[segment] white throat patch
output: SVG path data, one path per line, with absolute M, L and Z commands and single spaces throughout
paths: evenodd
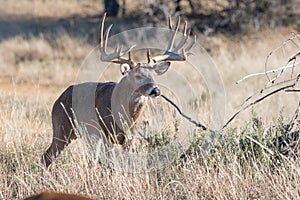
M 135 99 L 135 103 L 143 104 L 147 102 L 148 98 L 149 97 L 144 96 L 140 96 L 140 97 Z

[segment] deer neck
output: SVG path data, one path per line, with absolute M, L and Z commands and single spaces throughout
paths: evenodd
M 142 113 L 143 109 L 147 102 L 148 97 L 144 96 L 137 92 L 136 92 L 134 88 L 129 87 L 129 84 L 128 84 L 122 79 L 116 86 L 113 93 L 114 93 L 113 98 L 115 98 L 114 101 L 117 101 L 118 111 L 122 116 L 128 120 L 135 122 L 136 122 L 141 113 Z
M 135 93 L 131 96 L 129 103 L 129 111 L 130 115 L 135 122 L 137 121 L 141 113 L 142 113 L 145 106 L 147 102 L 148 98 L 148 97 Z

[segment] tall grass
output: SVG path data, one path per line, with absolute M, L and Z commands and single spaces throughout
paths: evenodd
M 0 121 L 5 122 L 1 128 L 1 140 L 3 144 L 0 148 L 1 199 L 20 199 L 37 192 L 51 190 L 83 194 L 100 199 L 245 199 L 294 199 L 300 196 L 300 179 L 299 160 L 283 153 L 281 145 L 288 148 L 290 134 L 284 131 L 288 123 L 287 119 L 281 118 L 272 126 L 266 126 L 257 115 L 253 115 L 251 120 L 240 130 L 230 128 L 223 132 L 209 153 L 203 157 L 199 148 L 202 141 L 201 135 L 195 140 L 188 151 L 174 162 L 161 169 L 145 173 L 127 173 L 113 170 L 100 164 L 92 165 L 81 140 L 74 141 L 61 156 L 57 158 L 49 170 L 44 170 L 40 162 L 41 155 L 49 145 L 51 134 L 49 114 L 49 102 L 36 101 L 13 94 L 1 97 L 1 110 Z M 299 152 L 299 144 L 297 148 L 290 148 L 289 151 Z M 299 142 L 299 137 L 294 137 L 294 141 Z
M 204 156 L 200 147 L 204 141 L 204 132 L 200 132 L 186 152 L 173 162 L 158 170 L 142 173 L 126 173 L 112 169 L 100 164 L 93 164 L 82 140 L 73 141 L 51 166 L 49 170 L 45 170 L 40 161 L 41 156 L 50 144 L 52 135 L 51 118 L 51 107 L 54 101 L 67 85 L 73 83 L 79 67 L 83 59 L 93 47 L 83 39 L 74 38 L 65 33 L 53 37 L 40 35 L 27 37 L 18 36 L 0 40 L 0 144 L 0 199 L 21 199 L 32 194 L 46 190 L 50 190 L 84 194 L 99 199 L 298 199 L 300 195 L 299 140 L 299 125 L 289 132 L 287 128 L 291 115 L 295 111 L 299 98 L 299 94 L 277 95 L 254 108 L 258 114 L 244 113 L 231 126 L 222 132 L 212 149 Z M 235 81 L 247 74 L 262 70 L 268 52 L 286 38 L 290 30 L 278 28 L 274 31 L 265 31 L 256 35 L 230 38 L 218 35 L 200 40 L 203 45 L 209 49 L 223 79 L 228 98 L 226 106 L 228 118 L 249 94 L 256 91 L 265 81 L 264 77 L 246 82 L 239 86 L 235 85 Z M 17 18 L 26 17 L 56 18 L 73 16 L 79 13 L 99 14 L 99 5 L 93 8 L 95 0 L 85 1 L 45 1 L 34 0 L 34 7 L 26 1 L 19 3 L 12 1 L 0 1 L 6 5 L 0 8 L 1 12 Z M 150 151 L 168 143 L 170 139 L 158 134 L 149 137 L 146 144 Z M 108 74 L 107 80 L 114 80 L 116 74 Z M 274 66 L 280 66 L 281 61 L 276 58 Z M 278 58 L 284 57 L 284 65 L 286 62 L 286 52 Z M 281 108 L 284 107 L 284 112 L 279 116 Z M 202 119 L 204 113 L 198 113 Z

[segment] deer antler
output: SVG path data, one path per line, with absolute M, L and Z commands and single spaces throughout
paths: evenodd
M 184 26 L 183 35 L 177 46 L 174 47 L 174 41 L 180 25 L 180 16 L 178 16 L 177 21 L 175 28 L 173 28 L 173 26 L 171 16 L 169 16 L 169 29 L 171 30 L 171 34 L 166 51 L 163 55 L 159 55 L 152 58 L 153 62 L 166 61 L 182 61 L 186 60 L 186 55 L 190 52 L 188 51 L 192 48 L 196 41 L 196 35 L 193 40 L 193 41 L 188 44 L 184 49 L 184 47 L 189 37 L 191 30 L 192 29 L 187 29 L 187 21 L 185 21 Z M 178 52 L 181 51 L 181 53 Z
M 100 24 L 99 31 L 99 43 L 101 56 L 100 57 L 101 61 L 110 62 L 114 63 L 121 64 L 127 63 L 131 68 L 134 67 L 134 63 L 131 59 L 130 50 L 135 46 L 132 46 L 128 49 L 124 51 L 122 51 L 122 47 L 118 47 L 118 45 L 115 49 L 114 52 L 110 53 L 107 53 L 107 47 L 108 37 L 113 24 L 110 25 L 107 29 L 105 33 L 106 34 L 103 34 L 104 30 L 104 25 L 106 17 L 106 13 L 104 13 L 102 20 Z M 128 54 L 128 59 L 121 58 L 122 55 L 126 54 L 127 52 Z

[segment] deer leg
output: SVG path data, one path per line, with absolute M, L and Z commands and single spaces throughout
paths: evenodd
M 76 139 L 76 136 L 73 130 L 71 129 L 68 134 L 64 134 L 66 133 L 63 129 L 61 126 L 58 131 L 54 129 L 54 134 L 53 138 L 52 143 L 50 146 L 43 155 L 42 158 L 42 163 L 44 163 L 47 169 L 49 166 L 52 162 L 64 149 L 71 141 L 72 139 Z M 56 133 L 58 132 L 59 134 Z

